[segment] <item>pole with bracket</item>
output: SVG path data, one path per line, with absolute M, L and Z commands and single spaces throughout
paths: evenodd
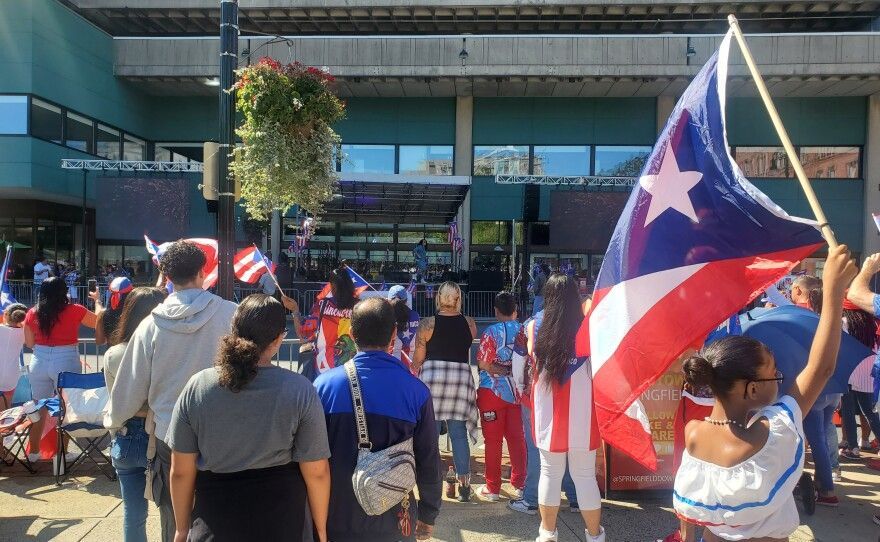
M 797 177 L 829 247 L 834 248 L 838 245 L 835 235 L 829 224 L 824 212 L 800 162 L 799 158 L 777 111 L 761 74 L 758 69 L 735 16 L 731 14 L 728 18 L 729 24 L 740 47 L 742 54 L 774 126 Z
M 232 300 L 234 283 L 233 266 L 235 235 L 235 196 L 234 181 L 229 172 L 229 166 L 234 143 L 235 96 L 234 87 L 234 71 L 237 67 L 238 59 L 238 0 L 221 0 L 220 49 L 219 124 L 219 142 L 220 148 L 218 164 L 219 185 L 218 196 L 218 253 L 219 261 L 218 294 L 225 299 Z
M 81 221 L 82 225 L 81 238 L 80 265 L 80 280 L 81 284 L 85 285 L 87 280 L 88 273 L 86 267 L 87 237 L 86 223 L 87 215 L 87 180 L 88 170 L 84 168 L 82 170 L 82 214 Z

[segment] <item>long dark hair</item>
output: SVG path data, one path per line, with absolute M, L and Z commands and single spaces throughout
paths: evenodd
M 403 333 L 408 329 L 410 318 L 410 309 L 407 305 L 405 300 L 398 298 L 391 300 L 392 310 L 393 308 L 396 323 L 397 333 Z
M 873 315 L 863 310 L 843 309 L 843 317 L 846 322 L 847 333 L 852 336 L 873 350 L 876 342 L 877 323 Z
M 575 353 L 575 339 L 584 317 L 577 285 L 573 278 L 563 274 L 552 274 L 543 289 L 544 303 L 544 317 L 537 334 L 534 351 L 537 362 L 537 371 L 539 375 L 543 372 L 547 373 L 549 381 L 562 382 L 569 364 Z
M 111 346 L 128 342 L 141 322 L 159 305 L 166 299 L 166 290 L 154 287 L 139 287 L 134 289 L 126 295 L 117 326 L 108 341 Z
M 329 281 L 333 297 L 333 301 L 337 308 L 342 309 L 352 309 L 357 301 L 353 282 L 345 265 L 331 271 Z
M 257 375 L 257 367 L 261 354 L 286 330 L 286 312 L 282 304 L 270 296 L 263 294 L 253 294 L 244 299 L 236 310 L 232 324 L 232 333 L 223 336 L 215 365 L 219 374 L 219 384 L 233 392 L 240 392 Z
M 59 321 L 61 313 L 70 302 L 68 298 L 68 288 L 64 280 L 58 277 L 50 277 L 41 283 L 38 301 L 36 308 L 36 313 L 39 329 L 44 336 L 50 335 L 51 331 L 55 324 Z

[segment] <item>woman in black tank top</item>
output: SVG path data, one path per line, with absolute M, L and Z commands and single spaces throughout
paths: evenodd
M 440 286 L 435 297 L 436 316 L 422 319 L 418 333 L 412 368 L 428 386 L 431 392 L 439 432 L 442 422 L 446 423 L 452 443 L 454 464 L 459 481 L 459 500 L 463 502 L 470 500 L 470 441 L 477 428 L 476 392 L 470 362 L 470 350 L 476 334 L 475 321 L 461 313 L 462 294 L 458 285 L 448 281 Z

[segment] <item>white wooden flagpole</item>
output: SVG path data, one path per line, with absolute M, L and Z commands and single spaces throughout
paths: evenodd
M 729 24 L 733 31 L 750 72 L 774 126 L 780 138 L 787 155 L 828 245 L 832 248 L 836 247 L 838 243 L 815 193 L 803 169 L 798 156 L 783 124 L 762 77 L 758 70 L 735 16 L 731 14 L 728 18 Z

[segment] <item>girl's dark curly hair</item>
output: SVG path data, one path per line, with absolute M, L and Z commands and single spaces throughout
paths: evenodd
M 240 391 L 257 375 L 257 366 L 263 353 L 286 329 L 286 312 L 282 304 L 272 297 L 262 294 L 253 294 L 244 299 L 235 312 L 232 324 L 232 333 L 223 337 L 215 364 L 219 374 L 219 384 L 235 393 Z

